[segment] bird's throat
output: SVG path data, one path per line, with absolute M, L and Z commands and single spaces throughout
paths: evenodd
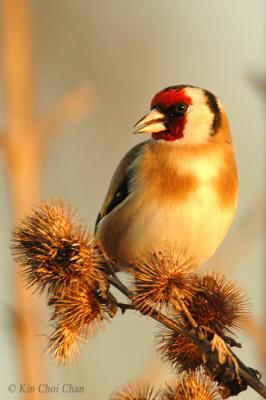
M 151 137 L 155 140 L 160 140 L 160 139 L 168 141 L 175 141 L 184 137 L 184 131 L 186 123 L 186 118 L 187 117 L 183 116 L 174 119 L 165 124 L 167 125 L 166 126 L 167 130 L 159 132 L 153 133 Z

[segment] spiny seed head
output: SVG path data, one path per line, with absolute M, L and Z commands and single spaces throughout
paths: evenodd
M 135 382 L 137 383 L 130 383 L 126 385 L 120 389 L 117 389 L 111 396 L 110 400 L 154 400 L 158 399 L 158 398 L 157 394 L 154 389 L 151 385 L 140 382 Z
M 173 381 L 171 384 L 167 385 L 166 389 L 162 393 L 161 400 L 217 400 L 221 399 L 218 392 L 216 384 L 207 376 L 203 372 L 202 370 L 197 370 L 199 371 L 185 373 L 179 376 L 177 380 Z
M 240 289 L 224 276 L 220 276 L 215 273 L 197 277 L 197 284 L 198 288 L 187 302 L 187 306 L 193 318 L 200 327 L 206 327 L 219 334 L 229 332 L 230 334 L 232 329 L 240 329 L 246 322 L 249 315 L 249 304 L 247 299 Z
M 79 335 L 85 338 L 89 335 L 96 333 L 101 323 L 108 318 L 107 314 L 103 306 L 99 300 L 97 292 L 93 289 L 81 283 L 75 282 L 72 286 L 49 297 L 48 306 L 54 307 L 54 311 L 50 320 L 56 321 L 61 325 L 66 326 L 70 329 L 79 333 Z
M 190 298 L 194 292 L 195 288 L 194 275 L 191 271 L 195 265 L 190 257 L 184 252 L 177 255 L 168 247 L 164 253 L 160 252 L 148 253 L 141 258 L 134 266 L 134 293 L 133 302 L 136 308 L 144 312 L 148 312 L 151 307 L 161 306 L 167 304 L 172 306 L 177 310 L 179 307 L 178 299 L 182 299 Z
M 53 333 L 49 337 L 48 350 L 55 355 L 54 356 L 56 363 L 60 365 L 68 365 L 72 363 L 76 359 L 79 352 L 78 342 L 80 338 L 78 332 L 74 329 L 67 326 L 68 325 L 60 324 L 56 326 L 56 327 Z
M 47 287 L 49 292 L 53 291 L 61 290 L 66 286 L 74 279 L 86 280 L 88 284 L 94 287 L 105 282 L 103 274 L 101 270 L 103 262 L 102 258 L 97 250 L 97 246 L 93 239 L 87 234 L 77 218 L 74 218 L 69 206 L 60 201 L 50 201 L 33 210 L 32 214 L 25 218 L 13 233 L 11 245 L 15 260 L 20 264 L 22 272 L 29 287 L 34 285 L 37 289 L 42 291 Z
M 194 370 L 203 364 L 203 353 L 201 349 L 187 337 L 181 334 L 175 332 L 164 327 L 156 336 L 156 340 L 158 344 L 158 349 L 161 354 L 164 361 L 168 361 L 173 365 L 174 369 L 178 369 L 181 371 L 185 371 Z

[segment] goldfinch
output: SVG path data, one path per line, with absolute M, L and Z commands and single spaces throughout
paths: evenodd
M 107 254 L 116 264 L 116 268 L 121 270 L 130 268 L 145 252 L 163 251 L 167 244 L 177 255 L 184 251 L 199 265 L 211 257 L 222 241 L 229 228 L 236 210 L 238 183 L 236 166 L 228 119 L 219 100 L 209 91 L 189 85 L 178 85 L 169 87 L 157 93 L 152 100 L 150 112 L 135 125 L 135 133 L 151 133 L 151 138 L 136 145 L 123 157 L 114 174 L 108 191 L 96 222 L 95 236 L 102 244 Z

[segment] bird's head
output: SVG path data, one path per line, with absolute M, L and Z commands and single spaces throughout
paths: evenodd
M 187 85 L 178 85 L 169 87 L 157 93 L 153 98 L 151 104 L 151 111 L 135 125 L 135 133 L 151 133 L 154 140 L 160 139 L 168 141 L 178 141 L 189 144 L 202 143 L 207 141 L 217 133 L 221 123 L 221 116 L 223 112 L 221 104 L 215 96 L 206 90 L 200 88 Z

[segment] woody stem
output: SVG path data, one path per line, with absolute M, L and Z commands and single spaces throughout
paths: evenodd
M 154 319 L 175 332 L 184 336 L 188 338 L 202 350 L 205 354 L 208 353 L 210 354 L 212 351 L 210 342 L 207 340 L 203 340 L 199 338 L 191 332 L 183 328 L 181 328 L 172 320 L 163 314 L 159 311 L 151 307 L 148 312 L 144 313 L 134 307 L 134 304 L 130 303 L 128 309 L 134 309 L 140 312 L 144 315 L 147 315 Z M 234 353 L 228 348 L 229 353 L 231 353 L 232 357 L 236 357 L 239 367 L 238 372 L 240 377 L 251 387 L 264 398 L 266 399 L 266 387 L 244 363 L 234 355 Z M 123 284 L 117 276 L 112 267 L 111 269 L 111 275 L 107 275 L 106 277 L 110 284 L 115 287 L 131 301 L 132 297 L 130 290 Z M 188 319 L 193 327 L 197 327 L 197 325 L 184 303 L 181 299 L 178 299 L 183 310 Z
M 184 302 L 180 297 L 178 290 L 174 290 L 174 296 L 178 302 L 180 306 L 186 317 L 190 323 L 193 328 L 197 328 L 198 326 L 196 322 L 192 316 Z

